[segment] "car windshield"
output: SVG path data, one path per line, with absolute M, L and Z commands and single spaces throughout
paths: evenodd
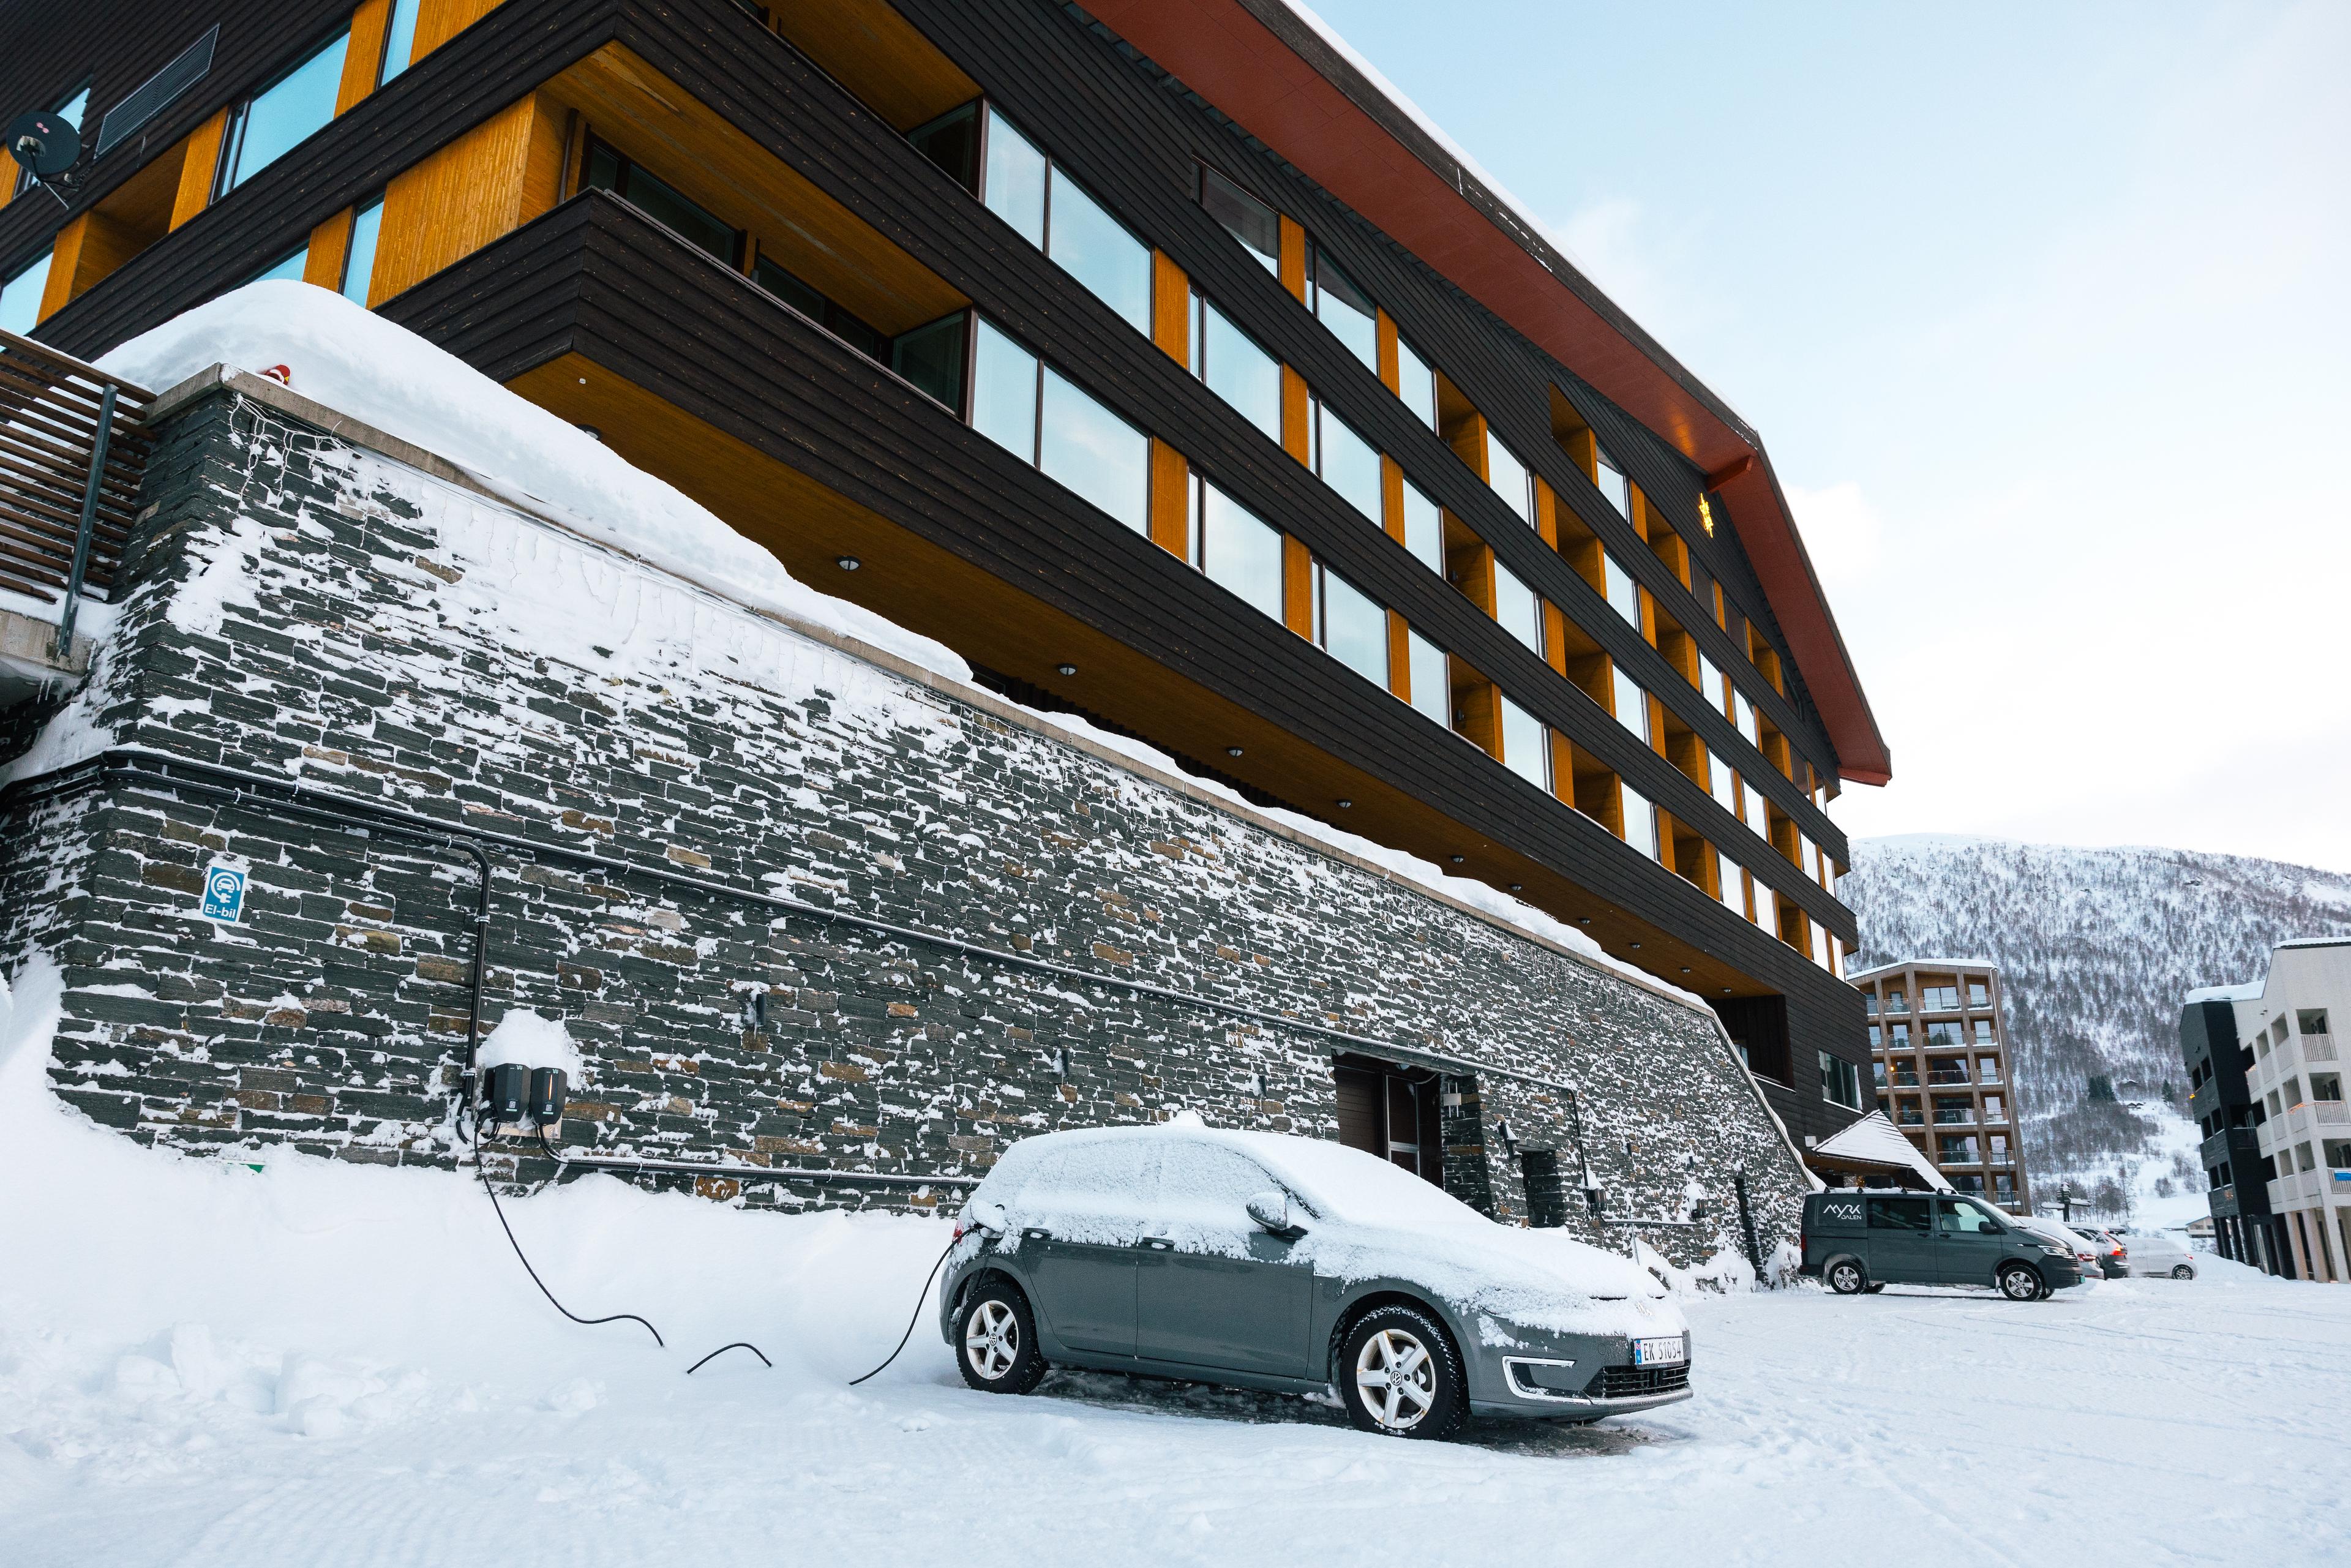
M 1967 1200 L 1945 1198 L 1937 1202 L 1938 1229 L 1946 1234 L 1975 1235 L 1999 1233 L 2003 1228 L 1999 1220 L 1988 1211 Z

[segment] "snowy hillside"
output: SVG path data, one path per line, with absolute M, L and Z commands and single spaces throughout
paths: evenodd
M 2064 1174 L 2088 1192 L 2111 1176 L 2152 1197 L 2158 1178 L 2199 1191 L 2176 1030 L 2182 999 L 2192 988 L 2259 978 L 2275 942 L 2351 931 L 2351 875 L 2273 862 L 2153 848 L 2081 848 L 1932 835 L 1855 841 L 1853 873 L 1841 884 L 1860 922 L 1863 943 L 1855 968 L 1917 956 L 1981 956 L 1997 961 L 2004 974 L 2020 1100 L 2027 1120 L 2025 1150 L 2037 1188 L 2053 1193 L 2051 1176 Z

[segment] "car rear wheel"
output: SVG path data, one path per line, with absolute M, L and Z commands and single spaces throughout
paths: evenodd
M 2171 1277 L 2176 1280 L 2192 1280 L 2195 1276 L 2195 1270 L 2191 1265 L 2182 1264 L 2174 1267 L 2171 1271 Z
M 958 1365 L 967 1385 L 983 1392 L 1019 1394 L 1031 1393 L 1049 1368 L 1037 1348 L 1033 1313 L 1019 1290 L 998 1275 L 975 1285 L 957 1319 Z
M 1415 1438 L 1443 1438 L 1455 1434 L 1467 1416 L 1466 1382 L 1458 1353 L 1442 1327 L 1425 1311 L 1403 1303 L 1374 1308 L 1356 1322 L 1346 1335 L 1340 1358 L 1341 1391 L 1351 1418 L 1360 1429 L 1379 1435 Z
M 1862 1292 L 1868 1283 L 1865 1272 L 1856 1261 L 1848 1259 L 1839 1260 L 1830 1265 L 1825 1272 L 1825 1278 L 1831 1289 L 1836 1293 L 1849 1295 Z
M 2003 1294 L 2012 1301 L 2026 1301 L 2040 1299 L 2043 1293 L 2043 1281 L 2036 1270 L 2022 1263 L 2013 1263 L 2002 1268 L 1998 1276 L 1998 1285 Z

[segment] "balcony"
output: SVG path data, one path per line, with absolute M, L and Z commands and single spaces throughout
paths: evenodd
M 2334 1061 L 2338 1060 L 2334 1038 L 2331 1032 L 2308 1034 L 2300 1037 L 2300 1050 L 2305 1060 L 2315 1061 Z
M 1981 1167 L 1986 1162 L 1976 1155 L 1962 1152 L 1942 1155 L 1936 1162 L 1938 1166 L 1949 1168 L 1964 1168 Z
M 1996 1151 L 1985 1158 L 1982 1163 L 1988 1166 L 2000 1169 L 2013 1168 L 2016 1163 L 2014 1155 Z
M 2298 1189 L 2292 1177 L 2271 1179 L 2266 1185 L 2269 1205 L 2273 1211 L 2283 1211 L 2293 1207 Z
M 2004 1110 L 1994 1108 L 1986 1108 L 1981 1114 L 1982 1124 L 1989 1126 L 2006 1126 L 2009 1123 L 2009 1116 Z
M 2351 1124 L 2351 1104 L 2340 1100 L 2321 1100 L 2310 1103 L 2309 1107 L 2314 1122 L 2322 1126 Z
M 1965 1085 L 1970 1082 L 1970 1074 L 1963 1069 L 1945 1069 L 1929 1071 L 1927 1082 L 1931 1085 Z
M 1979 1075 L 1979 1082 L 1987 1086 L 1997 1086 L 2002 1084 L 2004 1081 L 2003 1076 L 1997 1067 L 1987 1067 Z
M 1938 1109 L 1933 1114 L 1933 1123 L 1938 1125 L 1966 1125 L 1974 1124 L 1976 1118 L 1973 1110 L 1947 1110 Z
M 1926 1124 L 1923 1116 L 1916 1112 L 1906 1112 L 1897 1116 L 1896 1125 L 1906 1127 L 1921 1127 Z

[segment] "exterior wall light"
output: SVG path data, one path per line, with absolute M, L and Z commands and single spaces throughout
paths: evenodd
M 861 569 L 862 561 L 854 556 L 843 556 L 837 559 L 836 564 L 841 570 L 852 572 Z

